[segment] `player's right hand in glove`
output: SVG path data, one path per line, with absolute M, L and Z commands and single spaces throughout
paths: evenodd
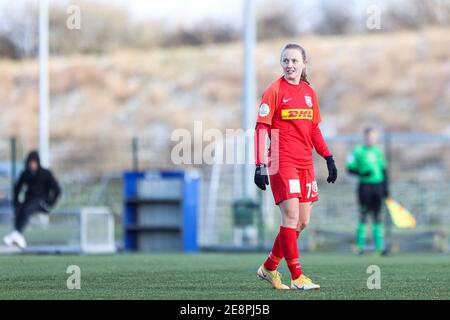
M 334 161 L 333 156 L 329 156 L 325 158 L 326 160 L 328 171 L 329 174 L 327 180 L 328 183 L 333 183 L 336 181 L 337 177 L 337 169 Z
M 368 170 L 370 171 L 361 172 L 358 174 L 362 177 L 370 177 L 372 175 L 372 171 Z
M 350 174 L 354 174 L 359 176 L 362 177 L 368 177 L 372 175 L 372 171 L 369 171 L 361 172 L 356 169 L 348 169 L 348 171 Z
M 266 165 L 264 164 L 260 164 L 260 165 L 256 167 L 255 172 L 254 179 L 254 183 L 262 190 L 266 190 L 266 185 L 269 185 L 268 175 L 267 174 Z

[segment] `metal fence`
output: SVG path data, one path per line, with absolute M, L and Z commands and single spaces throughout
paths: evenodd
M 404 232 L 427 234 L 428 231 L 442 231 L 448 234 L 450 227 L 450 137 L 446 136 L 418 134 L 387 134 L 382 142 L 389 163 L 391 196 L 412 212 L 416 218 L 418 227 L 413 231 Z M 343 135 L 336 137 L 330 137 L 326 139 L 335 157 L 340 176 L 336 184 L 326 184 L 327 171 L 325 161 L 319 157 L 315 156 L 315 171 L 319 186 L 320 200 L 314 205 L 311 223 L 304 236 L 307 240 L 311 231 L 322 230 L 346 235 L 346 239 L 353 239 L 353 233 L 358 217 L 358 208 L 356 195 L 357 179 L 345 171 L 346 160 L 354 145 L 362 142 L 360 135 Z M 240 166 L 220 165 L 220 181 L 215 183 L 221 186 L 212 207 L 210 203 L 210 187 L 214 180 L 214 166 L 203 167 L 204 186 L 207 190 L 205 195 L 200 229 L 202 246 L 209 247 L 240 245 L 240 230 L 233 225 L 233 201 L 240 197 L 240 187 L 241 177 L 236 177 L 236 172 L 242 172 Z M 280 216 L 279 208 L 275 206 L 270 189 L 265 192 L 259 191 L 263 206 L 262 215 L 263 237 L 254 237 L 260 246 L 267 249 L 278 231 Z M 310 246 L 306 240 L 300 242 L 304 249 Z M 392 228 L 394 233 L 402 234 L 403 230 Z M 330 237 L 329 241 L 341 241 L 336 237 Z M 250 234 L 256 231 L 250 229 Z
M 116 216 L 117 229 L 116 236 L 121 239 L 122 189 L 122 171 L 134 169 L 180 169 L 170 160 L 171 144 L 151 141 L 144 138 L 115 140 L 93 138 L 77 138 L 53 139 L 51 145 L 52 163 L 51 167 L 60 181 L 63 189 L 63 195 L 58 205 L 59 208 L 74 208 L 89 205 L 105 205 L 111 208 Z M 446 136 L 415 134 L 391 134 L 382 141 L 389 160 L 392 197 L 400 202 L 416 216 L 419 228 L 450 228 L 450 137 Z M 241 168 L 236 165 L 195 165 L 202 177 L 201 210 L 199 221 L 199 234 L 200 244 L 204 247 L 240 245 L 241 230 L 234 226 L 232 202 L 240 198 Z M 310 230 L 319 229 L 337 230 L 351 234 L 357 219 L 356 179 L 345 172 L 345 161 L 353 146 L 361 141 L 359 134 L 346 136 L 330 137 L 326 139 L 335 157 L 339 171 L 339 177 L 336 184 L 330 185 L 325 182 L 327 172 L 325 162 L 316 155 L 315 168 L 321 200 L 314 206 Z M 35 146 L 36 141 L 5 138 L 0 140 L 0 208 L 8 208 L 11 197 L 12 173 L 21 171 L 25 154 Z M 259 194 L 263 205 L 262 215 L 263 236 L 259 238 L 260 245 L 269 246 L 278 229 L 280 217 L 279 210 L 275 205 L 270 190 Z M 194 166 L 183 166 L 187 169 Z

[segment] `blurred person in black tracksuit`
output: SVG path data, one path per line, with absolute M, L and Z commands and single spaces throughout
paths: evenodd
M 26 247 L 26 242 L 23 236 L 23 232 L 32 214 L 42 212 L 49 214 L 52 208 L 56 204 L 61 192 L 60 186 L 50 170 L 41 167 L 39 155 L 35 150 L 29 153 L 25 163 L 25 168 L 14 187 L 14 196 L 13 200 L 14 212 L 14 231 L 4 237 L 4 241 L 8 246 L 15 245 L 22 249 Z M 25 197 L 23 202 L 18 201 L 20 194 L 24 186 L 26 187 Z

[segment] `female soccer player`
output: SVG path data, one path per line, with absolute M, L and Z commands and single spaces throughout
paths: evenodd
M 283 76 L 271 84 L 263 95 L 259 110 L 255 132 L 256 167 L 254 181 L 257 186 L 264 191 L 269 183 L 268 174 L 275 203 L 279 206 L 282 216 L 280 230 L 276 238 L 271 252 L 267 259 L 257 272 L 258 277 L 271 283 L 275 289 L 290 289 L 281 282 L 281 274 L 276 270 L 281 259 L 285 258 L 292 277 L 290 288 L 304 290 L 317 289 L 321 287 L 304 275 L 300 266 L 297 239 L 300 233 L 309 224 L 312 207 L 312 203 L 318 200 L 318 189 L 314 174 L 313 161 L 313 147 L 326 161 L 329 173 L 327 183 L 334 183 L 337 178 L 337 171 L 332 155 L 328 149 L 318 125 L 320 121 L 320 110 L 317 97 L 314 90 L 309 84 L 306 73 L 306 52 L 299 44 L 288 44 L 282 49 L 280 61 L 283 72 Z M 267 164 L 264 159 L 266 134 L 270 139 L 269 160 Z

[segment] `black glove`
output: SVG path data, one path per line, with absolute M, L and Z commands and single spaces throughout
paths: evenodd
M 262 190 L 266 190 L 266 185 L 269 185 L 269 182 L 267 173 L 265 169 L 266 169 L 266 165 L 265 164 L 261 164 L 261 165 L 256 167 L 255 172 L 254 179 L 254 183 Z
M 362 172 L 358 174 L 362 177 L 368 177 L 372 175 L 372 171 L 365 171 L 367 172 Z
M 389 179 L 388 174 L 386 170 L 384 170 L 383 173 L 384 177 L 383 186 L 383 194 L 384 198 L 388 198 L 389 196 Z
M 327 180 L 328 183 L 333 183 L 336 181 L 337 177 L 337 169 L 334 161 L 333 156 L 329 156 L 325 158 L 327 163 L 328 172 L 329 174 Z
M 42 211 L 46 213 L 50 213 L 51 209 L 52 211 L 52 206 L 48 203 L 45 201 L 40 201 L 39 205 Z
M 361 177 L 368 177 L 372 175 L 372 171 L 360 172 L 358 170 L 354 169 L 349 169 L 347 170 L 350 174 L 354 174 L 357 175 Z
M 383 195 L 385 199 L 388 198 L 390 193 L 389 194 L 389 190 L 386 184 L 384 184 L 384 186 Z

